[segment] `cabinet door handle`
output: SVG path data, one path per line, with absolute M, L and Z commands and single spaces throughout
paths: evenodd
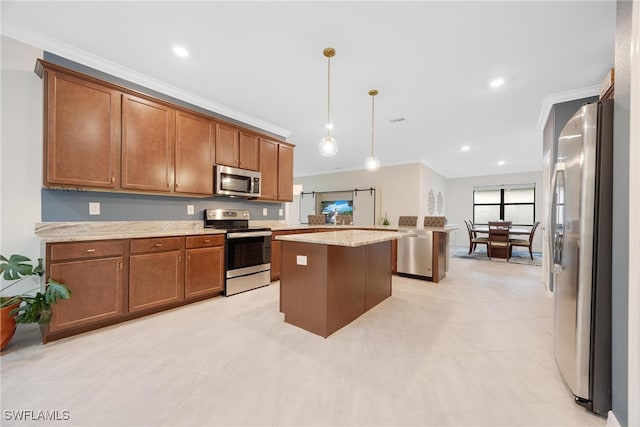
M 96 249 L 92 248 L 88 249 L 85 251 L 88 253 L 92 253 L 96 251 Z
M 206 239 L 205 238 L 204 243 L 210 243 L 210 239 Z
M 114 183 L 115 181 L 115 176 L 112 176 L 111 178 L 111 182 Z
M 155 245 L 153 246 L 157 247 L 161 247 L 164 245 L 161 243 L 155 243 Z
M 177 182 L 175 186 L 177 187 L 175 188 L 178 188 L 180 187 L 180 184 L 178 183 Z

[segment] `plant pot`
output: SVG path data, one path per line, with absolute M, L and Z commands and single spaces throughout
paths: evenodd
M 13 336 L 15 332 L 16 328 L 16 323 L 14 318 L 10 314 L 11 311 L 17 307 L 18 307 L 19 303 L 18 303 L 5 307 L 0 308 L 0 339 L 1 337 L 0 350 L 2 350 L 9 343 Z

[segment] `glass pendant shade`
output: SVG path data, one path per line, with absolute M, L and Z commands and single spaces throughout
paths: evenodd
M 338 151 L 338 145 L 336 140 L 331 136 L 324 136 L 320 141 L 319 146 L 319 150 L 322 156 L 327 157 L 331 157 L 336 155 Z
M 378 170 L 380 166 L 380 162 L 378 158 L 374 156 L 369 156 L 365 161 L 365 166 L 368 171 L 374 171 Z

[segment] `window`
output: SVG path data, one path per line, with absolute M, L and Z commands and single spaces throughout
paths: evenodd
M 532 225 L 535 221 L 535 184 L 523 184 L 521 185 L 509 185 L 482 187 L 474 187 L 473 198 L 473 222 L 477 224 L 486 224 L 490 221 L 502 220 L 511 221 L 513 225 Z

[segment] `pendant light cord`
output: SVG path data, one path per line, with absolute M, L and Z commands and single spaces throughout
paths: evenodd
M 375 156 L 374 155 L 374 107 L 375 97 L 376 96 L 372 95 L 372 111 L 371 130 L 371 157 Z
M 330 135 L 330 111 L 331 89 L 330 91 L 331 85 L 331 66 L 330 64 L 331 58 L 329 55 L 328 60 L 328 75 L 327 96 L 327 121 L 326 125 L 327 133 L 327 137 L 331 136 Z

